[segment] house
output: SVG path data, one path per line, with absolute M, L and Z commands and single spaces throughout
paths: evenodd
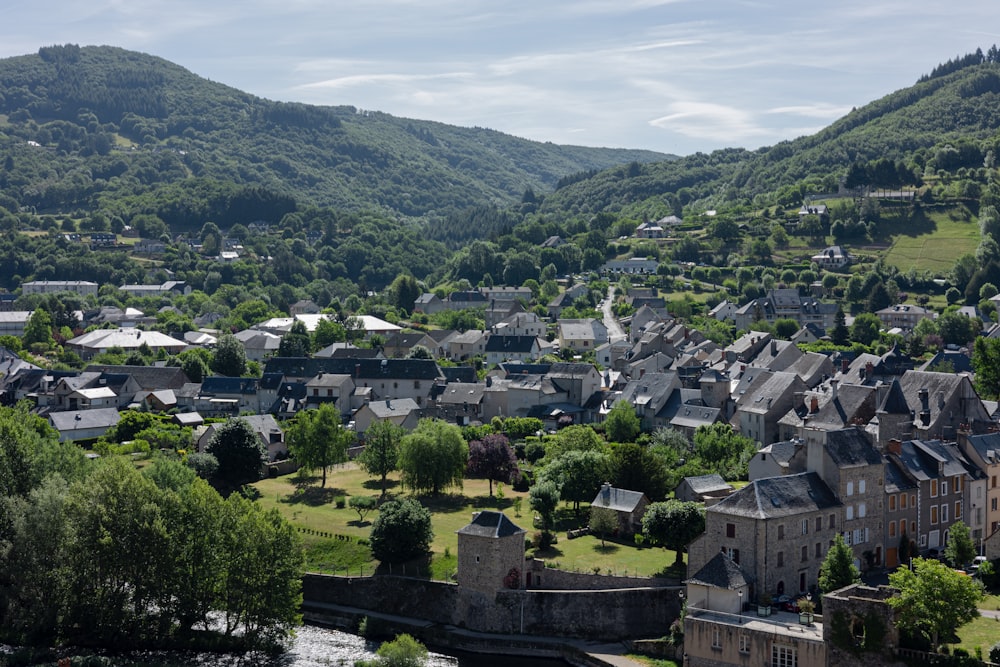
M 386 358 L 399 358 L 408 357 L 416 346 L 421 346 L 434 356 L 438 346 L 437 341 L 432 338 L 427 334 L 422 332 L 410 333 L 397 332 L 390 335 L 386 338 L 382 348 L 383 354 Z
M 485 353 L 485 350 L 487 338 L 484 332 L 476 330 L 470 330 L 456 334 L 447 341 L 447 357 L 452 361 L 465 361 L 471 358 Z
M 293 316 L 301 314 L 320 314 L 320 308 L 314 301 L 307 299 L 302 299 L 289 306 L 289 313 Z
M 477 382 L 449 382 L 442 388 L 441 393 L 435 398 L 437 406 L 449 406 L 456 409 L 460 409 L 463 416 L 469 420 L 481 420 L 485 388 L 485 384 Z
M 984 472 L 986 482 L 982 497 L 970 495 L 970 503 L 968 524 L 981 523 L 985 526 L 984 533 L 976 536 L 974 529 L 972 537 L 978 541 L 1000 529 L 1000 486 L 997 481 L 1000 476 L 1000 433 L 995 432 L 978 435 L 973 435 L 966 432 L 958 432 L 957 446 L 970 462 Z
M 430 315 L 438 313 L 446 309 L 445 303 L 434 293 L 423 293 L 415 300 L 413 309 L 414 313 L 418 312 Z
M 596 507 L 613 510 L 616 514 L 619 526 L 618 530 L 619 534 L 630 535 L 641 532 L 641 521 L 650 502 L 644 493 L 612 487 L 609 483 L 604 483 L 601 489 L 591 503 L 591 507 Z
M 795 373 L 765 371 L 758 376 L 737 401 L 735 414 L 733 419 L 741 434 L 765 445 L 779 440 L 778 422 L 792 407 L 795 394 L 804 392 L 807 386 Z
M 168 281 L 158 285 L 152 284 L 124 284 L 118 289 L 132 296 L 141 297 L 151 297 L 168 296 L 172 294 L 189 295 L 193 289 L 183 281 Z
M 49 422 L 59 433 L 59 442 L 67 442 L 93 440 L 105 434 L 109 428 L 116 425 L 120 420 L 120 414 L 116 408 L 107 407 L 94 409 L 53 412 L 48 413 Z
M 634 257 L 622 260 L 609 260 L 602 265 L 601 270 L 602 274 L 650 275 L 656 274 L 659 264 L 658 260 L 641 257 Z
M 850 264 L 853 258 L 848 252 L 839 245 L 831 246 L 812 256 L 811 261 L 815 263 L 822 269 L 838 269 Z
M 355 408 L 350 401 L 355 388 L 355 384 L 351 375 L 320 372 L 314 377 L 305 382 L 306 393 L 305 398 L 307 407 L 317 407 L 323 403 L 334 403 L 343 415 L 349 415 Z
M 26 325 L 34 311 L 0 311 L 0 335 L 8 335 L 18 337 L 23 337 Z
M 484 349 L 487 364 L 495 364 L 510 360 L 525 361 L 537 359 L 541 356 L 541 347 L 538 336 L 497 335 L 493 334 L 487 337 Z
M 490 329 L 491 333 L 499 335 L 505 335 L 543 337 L 546 332 L 546 323 L 539 318 L 534 312 L 519 312 L 494 324 Z
M 365 433 L 374 421 L 388 421 L 409 430 L 416 427 L 420 417 L 420 407 L 413 399 L 406 398 L 402 399 L 387 399 L 383 401 L 373 401 L 366 403 L 356 410 L 352 418 L 358 433 Z
M 21 284 L 22 295 L 59 293 L 60 292 L 72 292 L 82 296 L 97 296 L 99 287 L 98 283 L 89 281 L 67 280 L 42 280 L 25 282 Z
M 898 304 L 878 310 L 874 313 L 879 319 L 884 329 L 898 328 L 904 331 L 912 331 L 917 324 L 923 319 L 936 319 L 938 315 L 936 311 L 918 305 Z
M 225 376 L 211 376 L 204 379 L 192 406 L 197 411 L 205 415 L 229 417 L 245 412 L 260 413 L 265 411 L 270 405 L 262 405 L 259 395 L 260 378 L 229 377 Z
M 812 322 L 825 331 L 833 327 L 838 304 L 824 302 L 812 297 L 801 297 L 796 289 L 788 289 L 772 289 L 763 297 L 749 301 L 734 312 L 732 318 L 737 330 L 751 328 L 753 323 L 760 320 L 772 323 L 778 319 L 794 319 L 801 327 Z
M 663 227 L 657 222 L 652 222 L 646 221 L 639 225 L 635 230 L 634 235 L 636 238 L 649 239 L 656 239 L 665 238 L 667 234 Z
M 115 329 L 99 329 L 78 336 L 66 341 L 66 346 L 75 351 L 85 360 L 114 348 L 119 348 L 126 352 L 135 351 L 144 346 L 155 352 L 163 350 L 170 354 L 177 354 L 187 348 L 187 343 L 156 331 L 146 331 L 134 328 L 126 327 Z
M 435 384 L 444 381 L 444 377 L 435 361 L 422 359 L 335 358 L 273 357 L 267 360 L 264 370 L 265 374 L 278 373 L 284 382 L 307 381 L 322 373 L 349 375 L 353 379 L 356 394 L 367 388 L 372 401 L 411 398 L 419 405 L 425 404 Z
M 682 501 L 699 502 L 709 504 L 717 501 L 722 498 L 726 497 L 735 491 L 734 487 L 728 483 L 717 473 L 683 478 L 674 492 L 675 498 Z
M 777 442 L 761 447 L 751 459 L 748 464 L 748 479 L 752 480 L 783 475 L 800 473 L 806 471 L 805 442 L 798 438 L 790 440 Z
M 591 318 L 584 319 L 564 319 L 558 321 L 558 338 L 561 349 L 569 349 L 580 352 L 592 351 L 609 340 L 606 326 L 599 320 Z

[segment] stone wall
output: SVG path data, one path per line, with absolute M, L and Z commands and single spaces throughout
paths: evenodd
M 355 578 L 326 575 L 306 574 L 303 579 L 304 606 L 308 608 L 311 603 L 323 603 L 412 618 L 484 632 L 592 639 L 611 641 L 635 637 L 658 637 L 667 634 L 670 625 L 680 614 L 679 588 L 635 588 L 611 590 L 564 591 L 552 590 L 502 590 L 491 596 L 476 591 L 464 590 L 455 584 L 390 576 Z
M 526 571 L 532 574 L 531 582 L 529 588 L 534 589 L 557 590 L 599 590 L 633 588 L 661 587 L 680 586 L 680 581 L 658 578 L 630 577 L 565 571 L 552 568 L 545 568 L 545 560 L 531 559 L 526 562 Z
M 828 667 L 845 667 L 861 664 L 876 666 L 898 664 L 893 651 L 899 644 L 899 635 L 893 610 L 885 601 L 895 593 L 893 589 L 883 586 L 876 588 L 856 584 L 823 596 L 824 627 L 824 640 L 828 648 Z

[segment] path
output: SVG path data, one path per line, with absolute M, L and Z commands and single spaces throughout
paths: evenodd
M 609 342 L 617 342 L 626 338 L 625 332 L 612 311 L 612 307 L 614 296 L 614 286 L 609 286 L 607 296 L 599 303 L 603 316 L 603 322 L 608 331 Z

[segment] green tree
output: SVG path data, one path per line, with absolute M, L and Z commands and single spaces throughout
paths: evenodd
M 547 463 L 540 474 L 543 479 L 554 481 L 559 489 L 561 499 L 573 503 L 574 510 L 579 511 L 581 502 L 589 502 L 595 497 L 603 482 L 607 480 L 608 475 L 607 456 L 601 452 L 590 450 L 570 450 Z
M 1000 399 L 1000 339 L 978 337 L 974 340 L 972 363 L 975 373 L 975 379 L 976 389 L 983 398 Z
M 381 485 L 381 497 L 385 497 L 387 490 L 387 478 L 389 473 L 398 470 L 400 448 L 400 444 L 405 432 L 403 428 L 389 421 L 374 421 L 364 435 L 365 446 L 357 460 L 359 464 L 368 474 L 380 477 Z
M 653 543 L 675 551 L 677 564 L 681 563 L 688 544 L 705 531 L 705 517 L 699 503 L 668 500 L 668 501 L 653 503 L 648 506 L 642 520 L 642 531 Z
M 431 526 L 431 516 L 428 510 L 415 500 L 405 498 L 397 500 L 390 500 L 382 505 L 378 515 L 373 523 L 370 535 L 370 544 L 373 557 L 383 562 L 396 563 L 403 562 L 426 554 L 433 539 L 433 532 Z
M 976 555 L 975 545 L 971 537 L 969 528 L 963 521 L 957 521 L 950 527 L 948 541 L 944 551 L 945 556 L 953 567 L 960 568 L 972 562 Z
M 289 331 L 282 336 L 278 351 L 278 356 L 285 357 L 305 357 L 309 355 L 312 350 L 312 341 L 304 323 L 297 319 L 292 325 Z
M 899 594 L 888 599 L 888 603 L 897 613 L 898 628 L 926 637 L 934 651 L 939 647 L 941 638 L 950 638 L 957 628 L 979 616 L 978 605 L 983 595 L 981 588 L 973 579 L 934 559 L 913 558 L 912 569 L 902 568 L 888 575 L 890 585 L 899 590 Z
M 289 430 L 289 444 L 290 452 L 300 464 L 308 469 L 321 469 L 321 487 L 325 488 L 328 467 L 347 461 L 347 451 L 354 438 L 354 434 L 343 426 L 339 410 L 333 403 L 323 403 L 317 410 L 303 410 L 297 414 L 293 425 Z
M 247 370 L 247 361 L 245 348 L 242 342 L 233 336 L 228 334 L 219 337 L 210 367 L 212 371 L 230 377 L 241 377 Z
M 376 651 L 377 658 L 370 667 L 422 667 L 427 664 L 428 651 L 421 643 L 408 634 L 401 634 L 391 641 L 382 644 Z
M 378 500 L 372 496 L 351 496 L 348 502 L 348 506 L 359 514 L 359 522 L 364 522 L 366 514 L 376 508 L 378 504 Z
M 467 445 L 458 426 L 434 419 L 421 419 L 414 430 L 402 438 L 400 449 L 399 463 L 403 484 L 415 492 L 427 492 L 437 495 L 444 489 L 454 486 L 461 488 L 469 453 Z
M 633 442 L 641 430 L 640 422 L 633 405 L 624 400 L 616 400 L 605 419 L 605 433 L 611 442 Z
M 855 319 L 850 328 L 850 339 L 854 342 L 867 346 L 871 345 L 874 341 L 878 340 L 881 323 L 877 316 L 870 312 L 859 314 Z
M 420 285 L 414 277 L 410 275 L 403 274 L 396 277 L 388 288 L 387 292 L 389 303 L 408 314 L 413 311 L 414 303 L 420 296 L 422 292 Z
M 590 510 L 589 529 L 591 533 L 600 535 L 602 547 L 605 545 L 605 539 L 608 534 L 613 534 L 618 528 L 618 522 L 617 513 L 611 509 L 598 506 L 591 506 Z
M 615 487 L 644 493 L 653 502 L 665 499 L 669 491 L 669 472 L 664 462 L 646 446 L 634 443 L 625 443 L 615 448 L 610 455 L 608 463 L 609 479 Z
M 260 479 L 261 470 L 267 459 L 267 449 L 254 430 L 246 420 L 237 418 L 229 420 L 216 431 L 205 450 L 218 460 L 218 477 L 234 486 Z
M 572 425 L 559 430 L 555 437 L 547 443 L 546 452 L 548 458 L 556 458 L 565 452 L 573 450 L 586 451 L 604 451 L 605 444 L 600 437 L 589 425 Z
M 554 526 L 555 514 L 560 498 L 560 490 L 558 484 L 550 479 L 543 479 L 531 487 L 529 491 L 529 504 L 532 510 L 540 516 L 544 530 L 549 531 Z
M 50 347 L 56 344 L 52 335 L 52 319 L 48 312 L 43 308 L 36 308 L 26 322 L 23 340 L 24 345 L 29 347 L 36 344 Z
M 846 324 L 846 316 L 842 308 L 839 305 L 835 314 L 834 325 L 829 332 L 830 338 L 834 345 L 843 346 L 848 344 L 850 339 L 850 332 Z
M 834 541 L 821 565 L 818 580 L 819 589 L 825 594 L 851 584 L 860 582 L 860 572 L 853 562 L 853 553 L 844 541 L 842 535 L 838 533 L 835 537 Z
M 699 426 L 694 433 L 694 454 L 704 465 L 730 481 L 746 477 L 749 460 L 756 452 L 756 442 L 734 430 L 732 425 L 717 422 L 710 425 Z
M 313 335 L 313 344 L 316 349 L 322 349 L 331 345 L 337 342 L 342 342 L 347 340 L 347 330 L 342 324 L 331 318 L 319 320 Z

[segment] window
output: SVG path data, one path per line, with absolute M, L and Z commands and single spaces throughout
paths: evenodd
M 927 543 L 927 535 L 925 534 L 921 534 L 919 540 L 919 546 L 922 547 L 926 547 Z
M 821 531 L 822 531 L 822 517 L 816 517 L 815 522 L 815 530 L 817 533 Z
M 858 518 L 864 518 L 866 515 L 866 502 L 861 502 L 858 506 Z
M 734 523 L 726 523 L 726 538 L 735 538 L 736 534 L 736 527 Z
M 844 541 L 847 546 L 851 546 L 852 544 L 852 533 L 849 531 L 845 531 L 843 534 Z
M 992 500 L 991 498 L 991 511 L 997 511 L 998 507 L 998 500 L 997 498 L 993 498 Z
M 955 476 L 954 488 L 956 493 L 964 492 L 964 477 L 960 476 Z
M 916 509 L 917 505 L 916 498 L 916 494 L 910 494 L 910 506 Z
M 803 519 L 801 522 L 801 534 L 803 535 L 807 535 L 809 531 L 808 530 L 808 525 L 809 523 L 807 519 Z
M 798 667 L 797 656 L 797 648 L 793 646 L 785 645 L 774 643 L 772 646 L 772 654 L 771 667 Z
M 908 505 L 907 500 L 908 496 L 904 493 L 900 495 L 900 508 L 903 510 L 907 509 Z
M 836 523 L 835 514 L 830 513 L 832 514 L 829 515 L 828 528 L 832 530 L 836 527 Z
M 725 548 L 724 546 L 723 550 L 735 563 L 740 564 L 740 554 L 739 549 L 735 549 L 731 547 Z
M 942 481 L 941 484 L 941 495 L 944 496 L 948 495 L 948 482 L 946 481 Z
M 889 497 L 889 510 L 892 511 L 896 511 L 896 498 L 895 494 L 890 494 Z
M 808 546 L 804 544 L 801 548 L 801 561 L 805 563 L 808 559 Z
M 954 517 L 956 521 L 962 520 L 962 507 L 960 501 L 956 501 L 954 505 Z
M 938 493 L 938 480 L 932 479 L 930 482 L 930 497 L 937 497 Z
M 899 525 L 899 534 L 902 535 L 906 534 L 907 530 L 906 529 L 906 520 L 900 520 Z
M 783 567 L 784 563 L 784 555 L 783 551 L 778 551 L 776 556 L 777 560 L 776 563 L 777 567 Z
M 892 538 L 896 537 L 897 533 L 896 528 L 896 524 L 894 521 L 890 521 L 892 522 L 889 522 L 889 537 Z
M 866 489 L 866 480 L 863 479 L 858 481 L 858 493 L 860 494 L 864 494 Z
M 777 528 L 777 537 L 780 541 L 784 539 L 784 530 L 785 526 L 783 524 L 779 524 Z
M 846 491 L 846 495 L 851 497 L 854 493 L 854 485 L 853 481 L 849 481 L 847 482 Z
M 938 510 L 938 506 L 934 505 L 936 506 L 931 506 L 930 511 L 930 520 L 931 524 L 937 524 L 939 517 Z
M 910 526 L 910 534 L 915 536 L 916 532 L 916 523 L 915 521 L 911 521 Z
M 998 476 L 994 475 L 991 478 L 991 487 L 996 489 L 997 485 L 997 477 Z
M 744 632 L 739 635 L 739 651 L 742 653 L 750 653 L 750 636 Z
M 721 649 L 722 645 L 721 638 L 721 631 L 717 628 L 713 628 L 712 643 L 712 648 Z
M 853 505 L 849 505 L 845 507 L 846 516 L 846 520 L 853 520 L 854 516 L 854 509 Z
M 818 559 L 822 558 L 822 546 L 820 542 L 816 542 L 818 543 L 815 543 L 815 549 L 814 556 L 817 560 Z
M 948 520 L 949 512 L 949 507 L 946 503 L 941 505 L 941 519 L 942 523 L 948 523 L 949 519 Z

